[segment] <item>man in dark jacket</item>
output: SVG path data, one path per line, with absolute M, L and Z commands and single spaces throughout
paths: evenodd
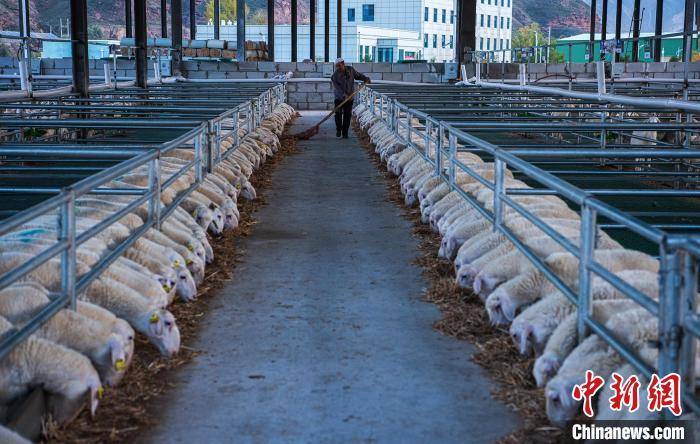
M 367 83 L 371 83 L 371 79 L 364 75 L 358 72 L 352 66 L 346 66 L 342 57 L 335 60 L 335 71 L 331 78 L 334 91 L 334 105 L 336 107 L 354 92 L 354 81 L 359 80 Z M 338 137 L 348 138 L 348 134 L 353 106 L 353 100 L 349 100 L 335 113 L 336 135 Z

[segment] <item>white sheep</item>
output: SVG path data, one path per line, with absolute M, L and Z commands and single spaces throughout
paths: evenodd
M 18 433 L 12 430 L 0 425 L 0 441 L 4 444 L 31 444 L 31 442 L 23 437 Z
M 122 377 L 132 357 L 125 355 L 129 350 L 133 350 L 133 344 L 125 344 L 121 336 L 112 332 L 110 326 L 99 323 L 86 316 L 74 311 L 63 309 L 58 312 L 33 334 L 39 337 L 57 343 L 79 352 L 88 357 L 100 374 L 101 380 L 111 386 L 115 386 Z M 50 303 L 47 292 L 21 284 L 0 290 L 0 314 L 16 326 L 21 326 L 28 322 L 40 311 Z
M 4 359 L 0 360 L 0 404 L 7 404 L 26 393 L 32 388 L 39 386 L 48 392 L 57 396 L 63 401 L 78 406 L 87 400 L 92 414 L 96 411 L 103 390 L 98 373 L 91 364 L 88 358 L 75 351 L 41 338 L 30 336 L 15 347 Z M 15 327 L 6 319 L 0 316 L 0 334 L 6 334 Z M 66 420 L 64 416 L 58 416 L 59 421 Z

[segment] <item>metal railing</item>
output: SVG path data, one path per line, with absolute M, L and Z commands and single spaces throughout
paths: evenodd
M 29 336 L 60 310 L 68 306 L 75 309 L 77 296 L 127 249 L 147 231 L 152 228 L 160 229 L 161 224 L 192 191 L 196 189 L 217 164 L 238 148 L 238 131 L 241 124 L 249 133 L 286 98 L 286 86 L 282 83 L 266 90 L 256 98 L 247 101 L 195 127 L 175 139 L 162 144 L 60 190 L 48 189 L 3 189 L 4 193 L 15 192 L 20 194 L 30 192 L 58 193 L 30 208 L 15 214 L 0 222 L 0 239 L 36 219 L 47 216 L 57 216 L 57 242 L 44 250 L 25 263 L 0 275 L 0 290 L 12 285 L 51 260 L 58 259 L 60 263 L 60 291 L 52 294 L 51 302 L 23 326 L 4 335 L 0 340 L 0 359 L 4 358 L 18 344 Z M 142 225 L 100 259 L 88 272 L 81 276 L 77 276 L 76 251 L 80 245 L 103 231 L 126 215 L 135 211 L 146 203 L 149 215 Z M 113 214 L 80 233 L 76 225 L 76 202 L 79 198 L 91 194 L 104 194 L 128 196 L 135 196 L 135 199 Z M 179 148 L 194 149 L 194 158 L 166 178 L 160 164 L 161 156 Z M 148 187 L 111 188 L 105 185 L 137 168 L 145 168 L 148 172 Z M 194 172 L 195 180 L 187 190 L 178 194 L 172 202 L 161 208 L 161 192 L 171 186 L 178 178 Z M 235 142 L 226 154 L 222 157 L 220 142 L 233 133 Z M 222 126 L 222 121 L 232 118 L 232 126 Z
M 501 233 L 560 291 L 577 307 L 579 341 L 591 332 L 597 334 L 647 378 L 655 371 L 662 374 L 677 373 L 683 377 L 684 391 L 683 403 L 700 414 L 700 401 L 695 392 L 695 375 L 694 362 L 696 342 L 700 337 L 700 319 L 695 310 L 700 259 L 700 236 L 670 234 L 600 200 L 593 193 L 583 190 L 499 147 L 418 110 L 408 107 L 396 99 L 366 87 L 360 94 L 358 102 L 363 104 L 411 148 L 416 150 L 425 160 L 434 166 L 434 174 L 442 178 Z M 656 369 L 650 366 L 602 324 L 591 316 L 591 285 L 594 274 L 659 319 L 658 345 L 659 355 Z M 660 264 L 658 300 L 652 299 L 604 267 L 594 257 L 596 234 L 600 232 L 602 218 L 607 218 L 658 247 Z M 522 216 L 579 260 L 578 288 L 572 288 L 550 269 L 503 221 L 507 209 Z M 555 194 L 579 207 L 581 220 L 578 246 L 555 229 L 516 201 L 515 196 Z M 457 159 L 457 153 L 462 150 L 482 152 L 493 158 L 495 177 L 490 180 Z M 458 186 L 455 179 L 458 174 L 468 174 L 493 192 L 492 211 Z M 516 171 L 538 185 L 538 189 L 530 188 L 507 189 L 505 173 L 509 169 Z M 592 150 L 591 156 L 605 157 L 605 151 Z M 423 147 L 416 146 L 415 139 L 423 140 Z M 527 150 L 516 150 L 522 155 Z M 618 149 L 613 155 L 621 156 Z M 649 190 L 652 196 L 656 190 Z M 660 196 L 665 190 L 658 190 Z

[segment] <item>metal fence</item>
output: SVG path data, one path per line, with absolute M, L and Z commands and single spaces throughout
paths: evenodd
M 148 230 L 152 228 L 160 229 L 161 224 L 222 160 L 231 155 L 238 146 L 238 131 L 241 125 L 249 133 L 279 104 L 285 102 L 286 86 L 281 83 L 268 89 L 258 96 L 198 125 L 177 138 L 145 151 L 61 190 L 4 188 L 2 192 L 29 193 L 58 193 L 30 208 L 15 214 L 0 222 L 0 237 L 6 236 L 26 224 L 42 216 L 56 216 L 57 242 L 44 250 L 22 265 L 0 275 L 0 290 L 12 285 L 52 259 L 60 259 L 60 292 L 52 294 L 51 303 L 46 306 L 25 325 L 12 331 L 0 338 L 0 359 L 4 358 L 18 344 L 29 336 L 60 310 L 66 307 L 75 308 L 78 295 L 128 248 Z M 135 211 L 145 203 L 148 207 L 148 219 L 136 230 L 95 264 L 89 272 L 81 276 L 76 276 L 76 251 L 80 245 L 103 231 L 126 215 Z M 120 196 L 133 196 L 133 200 L 109 217 L 80 233 L 76 228 L 76 202 L 81 196 L 106 194 Z M 160 165 L 160 157 L 178 148 L 194 149 L 194 159 L 166 176 Z M 140 167 L 146 167 L 148 172 L 148 187 L 121 188 L 107 187 L 110 182 Z M 169 204 L 161 208 L 161 192 L 171 186 L 179 177 L 194 172 L 196 180 L 186 191 L 181 193 Z M 230 135 L 234 137 L 235 143 L 229 150 L 222 154 L 221 141 Z M 40 123 L 61 125 L 61 121 L 38 120 L 24 123 L 33 127 Z
M 695 393 L 695 347 L 700 335 L 700 319 L 696 312 L 695 301 L 698 288 L 698 265 L 700 261 L 700 236 L 671 234 L 596 198 L 595 194 L 581 189 L 519 157 L 528 154 L 527 150 L 517 149 L 510 152 L 430 115 L 402 104 L 399 100 L 370 88 L 364 88 L 358 102 L 363 103 L 411 148 L 417 150 L 434 168 L 434 174 L 441 177 L 502 234 L 577 307 L 579 340 L 591 332 L 597 334 L 647 378 L 655 371 L 661 374 L 678 373 L 683 377 L 684 391 L 683 402 L 696 413 L 700 413 L 700 400 Z M 593 276 L 599 277 L 659 319 L 658 345 L 659 355 L 656 369 L 649 366 L 603 325 L 591 316 L 591 284 Z M 650 298 L 602 266 L 594 257 L 596 234 L 601 227 L 600 218 L 607 218 L 658 247 L 660 264 L 658 301 Z M 503 223 L 507 208 L 519 214 L 577 258 L 579 262 L 578 288 L 571 288 L 546 266 L 543 260 Z M 513 196 L 555 194 L 580 207 L 581 224 L 578 245 L 574 244 L 555 229 L 516 201 Z M 468 174 L 493 192 L 493 211 L 488 209 L 454 182 L 458 173 Z M 457 159 L 457 151 L 480 151 L 493 158 L 495 175 L 492 181 Z M 505 187 L 505 169 L 516 170 L 538 185 L 536 189 L 510 189 Z M 585 150 L 572 148 L 569 154 L 601 157 L 640 157 L 642 152 L 596 149 Z M 679 156 L 679 150 L 654 150 L 654 156 Z M 698 152 L 694 150 L 684 153 L 697 159 Z M 423 141 L 423 148 L 414 144 L 416 138 Z M 618 97 L 623 104 L 629 97 Z M 685 103 L 690 108 L 695 108 L 696 104 Z M 558 150 L 549 154 L 562 153 L 567 150 Z M 660 196 L 666 190 L 658 190 Z

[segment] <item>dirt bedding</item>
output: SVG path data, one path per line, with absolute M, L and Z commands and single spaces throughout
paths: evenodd
M 477 350 L 471 359 L 486 369 L 491 376 L 498 384 L 492 393 L 494 397 L 509 406 L 523 418 L 523 427 L 501 439 L 500 443 L 556 443 L 562 440 L 561 430 L 550 425 L 546 416 L 543 390 L 536 387 L 532 374 L 534 359 L 521 356 L 512 342 L 507 329 L 492 326 L 482 302 L 472 292 L 456 285 L 453 262 L 437 257 L 441 240 L 438 234 L 420 221 L 420 210 L 415 207 L 407 207 L 396 176 L 386 170 L 368 138 L 355 123 L 355 130 L 363 147 L 386 181 L 387 189 L 387 199 L 401 208 L 404 217 L 413 223 L 412 235 L 419 240 L 419 256 L 415 261 L 422 269 L 429 286 L 424 293 L 425 300 L 437 305 L 443 317 L 434 324 L 434 328 L 443 334 L 471 342 Z
M 152 401 L 172 387 L 171 378 L 172 372 L 190 362 L 196 356 L 207 351 L 193 349 L 187 346 L 196 337 L 200 320 L 207 315 L 212 297 L 228 280 L 235 279 L 235 270 L 244 253 L 238 246 L 240 238 L 247 236 L 253 231 L 256 223 L 254 215 L 257 209 L 266 204 L 264 192 L 272 183 L 272 173 L 283 158 L 298 152 L 295 139 L 284 139 L 279 152 L 249 178 L 259 196 L 253 201 L 239 200 L 238 205 L 241 217 L 237 228 L 219 237 L 210 240 L 215 253 L 215 261 L 207 266 L 205 280 L 198 290 L 198 300 L 193 303 L 174 302 L 169 308 L 176 318 L 181 335 L 181 350 L 175 358 L 169 359 L 163 357 L 139 334 L 136 339 L 136 352 L 126 375 L 117 387 L 106 389 L 94 419 L 85 409 L 70 425 L 59 427 L 49 418 L 44 421 L 43 441 L 54 443 L 81 443 L 126 442 L 134 439 L 153 424 L 157 415 L 152 409 Z

